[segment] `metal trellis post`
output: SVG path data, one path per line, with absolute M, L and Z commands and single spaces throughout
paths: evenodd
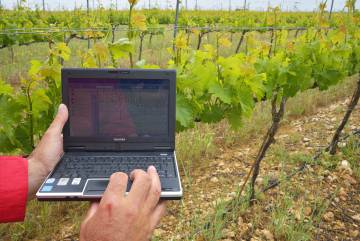
M 89 18 L 89 0 L 87 0 L 87 15 Z M 88 38 L 88 50 L 90 47 L 90 38 Z M 89 22 L 89 19 L 88 20 Z
M 176 46 L 175 45 L 175 40 L 177 36 L 178 24 L 179 15 L 180 5 L 180 0 L 177 0 L 176 5 L 176 13 L 175 17 L 174 30 L 174 37 L 173 50 L 175 51 Z
M 329 16 L 329 20 L 330 20 L 332 15 L 334 4 L 334 0 L 332 0 L 331 5 Z

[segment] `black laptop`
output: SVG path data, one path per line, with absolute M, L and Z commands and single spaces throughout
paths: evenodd
M 41 186 L 36 195 L 39 200 L 92 200 L 101 198 L 108 184 L 109 178 L 114 172 L 123 172 L 128 174 L 135 169 L 147 170 L 150 165 L 155 166 L 160 177 L 162 189 L 161 199 L 180 199 L 182 195 L 182 188 L 175 154 L 176 72 L 172 70 L 108 69 L 68 69 L 62 69 L 62 90 L 63 102 L 69 108 L 69 119 L 64 128 L 64 154 L 58 164 Z M 131 181 L 128 182 L 128 192 L 131 187 Z

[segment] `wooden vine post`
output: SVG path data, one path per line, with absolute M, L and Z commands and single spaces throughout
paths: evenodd
M 247 30 L 243 30 L 241 36 L 240 40 L 239 41 L 235 52 L 238 53 L 239 53 L 241 46 L 244 40 L 245 35 L 247 32 Z
M 139 36 L 140 40 L 139 49 L 139 53 L 138 60 L 139 62 L 142 58 L 143 46 L 144 39 L 146 34 L 144 31 L 142 31 Z
M 137 2 L 136 0 L 131 0 L 133 1 L 129 1 L 130 6 L 129 9 L 128 26 L 128 38 L 131 42 L 132 41 L 134 36 L 134 32 L 132 23 L 133 11 L 135 6 Z M 133 56 L 131 52 L 129 52 L 129 59 L 130 67 L 133 68 L 134 68 L 134 65 Z
M 201 31 L 200 31 L 198 35 L 198 42 L 196 50 L 199 50 L 201 46 L 203 35 Z
M 87 21 L 89 21 L 89 10 L 90 12 L 89 0 L 87 0 L 87 17 L 88 17 Z M 90 39 L 88 36 L 87 45 L 88 49 L 90 49 Z
M 115 41 L 115 34 L 116 26 L 114 25 L 112 25 L 112 36 L 111 43 L 114 43 Z
M 334 0 L 332 0 L 329 14 L 329 21 L 331 19 L 334 5 Z
M 178 26 L 179 15 L 180 7 L 180 0 L 177 0 L 176 3 L 176 11 L 174 25 L 174 29 L 173 40 L 174 38 L 173 45 L 173 51 L 175 52 L 176 45 L 175 47 L 175 41 L 177 36 Z

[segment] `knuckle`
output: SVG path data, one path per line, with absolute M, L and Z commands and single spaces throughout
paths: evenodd
M 118 172 L 117 173 L 113 173 L 110 177 L 109 182 L 109 186 L 111 186 L 113 188 L 120 185 L 120 186 L 125 185 L 127 184 L 128 178 L 127 174 Z
M 115 172 L 117 173 L 113 173 L 110 178 L 110 181 L 114 182 L 115 181 L 124 181 L 122 180 L 127 179 L 127 175 L 125 173 L 119 172 Z
M 144 181 L 147 183 L 151 183 L 152 179 L 150 175 L 148 174 L 144 174 Z
M 158 197 L 160 197 L 161 193 L 161 188 L 158 186 L 153 187 L 153 191 L 152 189 L 153 195 L 154 195 Z
M 147 174 L 142 170 L 140 169 L 136 169 L 135 172 L 139 177 L 142 177 Z
M 147 189 L 151 188 L 152 184 L 152 181 L 151 176 L 146 173 L 142 174 L 141 177 L 140 175 L 138 179 L 139 183 L 142 183 L 140 184 L 144 187 L 143 188 Z
M 117 203 L 114 197 L 112 196 L 114 195 L 110 195 L 108 196 L 104 199 L 103 200 L 103 207 L 106 207 L 104 208 L 110 211 L 114 209 L 117 205 Z
M 144 171 L 139 169 L 135 169 L 132 173 L 134 178 L 142 179 L 145 174 L 145 172 Z

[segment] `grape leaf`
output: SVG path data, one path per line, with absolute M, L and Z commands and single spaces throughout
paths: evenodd
M 206 106 L 202 112 L 200 116 L 200 118 L 201 122 L 208 123 L 216 123 L 220 121 L 224 118 L 224 111 L 220 106 L 216 105 L 212 106 Z
M 223 102 L 227 104 L 231 104 L 232 100 L 231 97 L 232 97 L 231 93 L 231 89 L 228 87 L 226 87 L 224 88 L 217 83 L 212 83 L 209 89 L 209 92 L 213 94 L 213 96 L 217 97 L 218 98 Z
M 188 100 L 182 95 L 181 94 L 177 94 L 176 103 L 176 119 L 181 126 L 184 127 L 190 127 L 193 121 L 193 115 L 191 105 L 190 105 Z
M 233 106 L 231 109 L 227 110 L 226 116 L 232 128 L 236 130 L 240 128 L 242 125 L 242 107 L 240 106 Z
M 108 45 L 110 52 L 114 59 L 118 59 L 122 58 L 126 56 L 130 53 L 134 53 L 134 47 L 133 43 L 126 38 L 121 38 L 123 39 L 120 39 L 114 43 Z

